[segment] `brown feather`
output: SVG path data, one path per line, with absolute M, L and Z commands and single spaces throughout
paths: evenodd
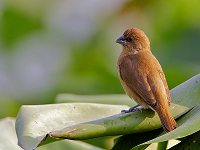
M 147 60 L 146 62 L 145 57 L 142 62 L 140 59 L 141 55 L 145 52 L 144 51 L 133 55 L 129 55 L 125 57 L 123 57 L 123 60 L 121 64 L 120 62 L 119 69 L 120 75 L 122 79 L 126 84 L 132 91 L 136 91 L 137 94 L 141 96 L 148 105 L 153 106 L 155 105 L 156 101 L 154 96 L 151 90 L 151 88 L 147 80 L 148 72 L 143 72 L 143 67 L 146 66 Z M 151 51 L 147 51 L 147 53 L 149 52 Z M 139 61 L 138 59 L 139 57 Z
M 128 96 L 134 99 L 137 103 L 145 108 L 150 108 L 157 112 L 160 118 L 162 124 L 165 131 L 168 132 L 176 128 L 177 124 L 171 115 L 169 111 L 168 106 L 170 106 L 170 94 L 168 86 L 162 69 L 158 61 L 150 51 L 150 43 L 147 37 L 144 32 L 138 29 L 134 28 L 133 29 L 129 29 L 125 31 L 123 35 L 116 41 L 122 45 L 123 49 L 118 58 L 117 65 L 120 80 L 123 87 Z

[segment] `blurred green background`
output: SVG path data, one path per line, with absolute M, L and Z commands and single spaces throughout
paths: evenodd
M 187 1 L 173 0 L 162 1 L 156 0 L 135 0 L 131 1 L 127 0 L 66 0 L 60 0 L 56 1 L 52 0 L 1 0 L 0 3 L 0 118 L 11 116 L 16 117 L 19 107 L 23 104 L 40 104 L 53 103 L 57 94 L 62 93 L 69 93 L 90 95 L 93 94 L 111 94 L 124 93 L 118 78 L 116 66 L 117 57 L 121 50 L 121 46 L 114 41 L 128 28 L 136 27 L 142 29 L 150 39 L 152 51 L 162 65 L 170 89 L 199 73 L 200 67 L 200 8 L 200 1 L 196 0 Z

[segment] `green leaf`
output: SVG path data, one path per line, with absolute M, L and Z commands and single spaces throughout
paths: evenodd
M 200 122 L 200 105 L 198 105 L 189 112 L 180 118 L 177 122 L 179 126 L 178 128 L 166 134 L 162 135 L 157 138 L 151 140 L 141 144 L 133 148 L 132 150 L 136 150 L 140 149 L 140 146 L 148 144 L 160 142 L 167 141 L 171 139 L 176 139 L 184 137 L 192 134 L 200 130 L 199 126 Z
M 186 137 L 186 139 L 185 137 L 183 141 L 171 148 L 169 149 L 172 150 L 179 150 L 186 149 L 190 150 L 188 149 L 193 150 L 199 150 L 200 146 L 200 131 L 199 131 L 195 133 Z
M 128 134 L 145 132 L 153 130 L 161 127 L 161 123 L 157 114 L 150 110 L 143 110 L 142 113 L 137 111 L 137 112 L 126 114 L 116 114 L 122 109 L 128 109 L 124 106 L 114 105 L 92 104 L 82 104 L 70 103 L 68 104 L 64 104 L 32 106 L 22 106 L 18 114 L 16 122 L 16 129 L 19 141 L 19 145 L 27 149 L 36 148 L 45 138 L 50 139 L 47 133 L 52 137 L 58 138 L 79 139 L 87 139 L 97 137 L 112 135 L 121 135 Z M 173 117 L 178 118 L 183 114 L 188 111 L 199 102 L 200 96 L 200 74 L 171 90 L 172 104 L 170 111 Z M 195 115 L 198 111 L 197 106 L 192 113 L 188 113 L 186 116 L 186 120 L 184 119 L 178 121 L 179 127 L 175 130 L 162 136 L 160 136 L 165 138 L 157 140 L 151 141 L 139 146 L 143 146 L 150 143 L 164 141 L 174 138 L 173 132 L 178 137 L 187 135 L 184 131 L 182 134 L 182 129 L 187 119 L 194 122 L 196 121 L 189 118 Z M 194 131 L 194 128 L 188 131 L 191 133 Z
M 63 141 L 59 141 L 55 143 L 51 143 L 47 145 L 42 146 L 37 148 L 37 150 L 102 150 L 104 149 L 88 144 L 84 142 L 71 140 L 61 140 Z
M 35 149 L 46 136 L 46 134 L 54 130 L 56 130 L 66 127 L 64 126 L 69 126 L 83 122 L 89 121 L 106 117 L 119 113 L 120 110 L 125 108 L 128 109 L 128 107 L 124 105 L 123 106 L 117 105 L 92 104 L 86 103 L 85 104 L 81 103 L 69 103 L 67 104 L 63 104 L 41 105 L 29 105 L 23 106 L 21 107 L 17 116 L 16 123 L 16 130 L 18 138 L 18 144 L 25 149 Z M 51 142 L 56 140 L 48 137 L 47 143 Z
M 149 140 L 158 136 L 163 130 L 164 129 L 160 128 L 158 129 L 142 133 L 138 133 L 134 134 L 124 135 L 115 139 L 114 142 L 114 147 L 113 145 L 112 150 L 129 150 L 133 147 L 138 145 Z M 149 145 L 147 144 L 148 145 L 144 145 L 139 149 L 145 148 Z
M 157 150 L 162 150 L 167 149 L 168 141 L 163 141 L 165 142 L 159 142 L 157 148 Z
M 79 139 L 77 140 L 87 139 L 104 136 L 122 135 L 126 134 L 139 133 L 148 131 L 156 129 L 160 127 L 161 127 L 160 119 L 159 118 L 157 114 L 153 111 L 149 109 L 145 109 L 147 110 L 142 110 L 142 112 L 138 111 L 133 113 L 123 114 L 119 113 L 121 114 L 114 115 L 109 117 L 96 120 L 79 124 L 73 125 L 74 126 L 69 126 L 60 130 L 54 131 L 49 133 L 50 137 L 58 138 Z M 171 110 L 171 114 L 176 118 L 180 115 L 179 114 L 184 112 L 189 109 L 188 108 L 180 106 L 181 105 L 176 105 L 172 103 L 172 107 L 169 109 Z

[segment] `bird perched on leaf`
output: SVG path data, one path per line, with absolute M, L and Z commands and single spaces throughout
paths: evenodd
M 161 66 L 156 58 L 155 58 L 150 49 L 150 43 L 148 38 L 142 30 L 135 28 L 130 28 L 125 31 L 124 34 L 117 39 L 116 42 L 122 45 L 122 52 L 118 55 L 117 66 L 118 72 L 121 83 L 127 95 L 139 104 L 133 107 L 128 110 L 122 110 L 126 113 L 139 109 L 136 107 L 141 106 L 146 109 L 150 108 L 156 112 L 157 112 L 160 119 L 163 127 L 166 132 L 169 132 L 173 130 L 178 126 L 176 122 L 170 113 L 168 108 L 170 105 L 170 99 L 171 101 L 169 89 Z

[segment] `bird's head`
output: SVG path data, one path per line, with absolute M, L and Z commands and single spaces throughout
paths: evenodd
M 130 51 L 148 50 L 150 50 L 150 43 L 148 38 L 142 30 L 135 28 L 129 28 L 131 29 L 127 29 L 122 36 L 119 37 L 116 41 L 116 43 L 118 43 L 122 45 L 124 49 L 126 49 Z

